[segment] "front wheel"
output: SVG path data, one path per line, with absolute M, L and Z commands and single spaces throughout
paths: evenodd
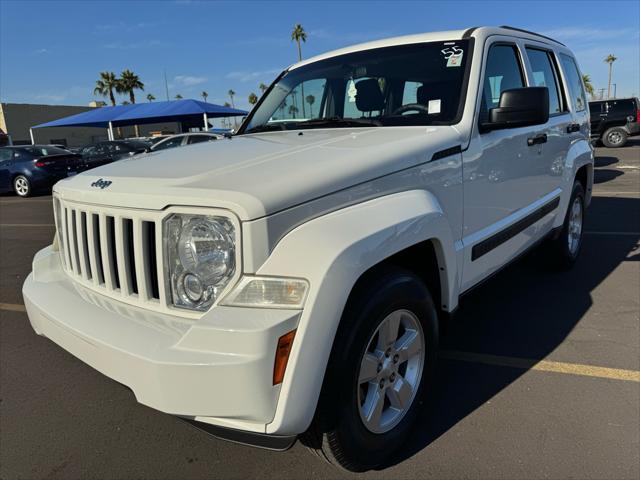
M 32 191 L 31 184 L 28 178 L 22 175 L 19 175 L 14 179 L 13 184 L 14 190 L 17 195 L 21 197 L 26 197 L 30 196 Z
M 301 439 L 304 444 L 331 463 L 351 471 L 363 471 L 374 468 L 385 462 L 404 442 L 417 416 L 436 362 L 438 339 L 438 325 L 436 308 L 427 288 L 418 277 L 407 271 L 394 268 L 371 277 L 359 285 L 352 295 L 345 310 L 327 369 L 321 397 L 313 424 Z

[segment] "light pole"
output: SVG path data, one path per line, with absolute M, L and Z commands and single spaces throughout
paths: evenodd
M 616 83 L 612 83 L 612 84 L 614 88 L 613 99 L 617 98 L 616 97 L 617 88 L 617 84 Z

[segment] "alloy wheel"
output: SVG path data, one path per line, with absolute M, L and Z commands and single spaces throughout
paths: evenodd
M 425 360 L 425 341 L 422 327 L 416 315 L 409 310 L 401 309 L 391 313 L 384 318 L 370 339 L 363 357 L 358 374 L 358 406 L 361 419 L 365 427 L 373 433 L 386 433 L 395 427 L 410 409 L 420 384 Z

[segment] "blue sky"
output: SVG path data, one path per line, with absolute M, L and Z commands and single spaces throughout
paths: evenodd
M 348 45 L 373 39 L 420 32 L 464 28 L 471 26 L 508 24 L 550 35 L 573 49 L 584 72 L 590 74 L 596 89 L 607 86 L 607 66 L 602 59 L 609 53 L 615 54 L 614 75 L 618 96 L 640 94 L 640 2 L 499 1 L 401 2 L 333 1 L 303 2 L 219 2 L 194 0 L 121 2 L 97 1 L 0 1 L 0 102 L 86 105 L 94 99 L 92 91 L 99 72 L 109 70 L 118 73 L 127 68 L 135 71 L 146 85 L 144 98 L 149 91 L 159 100 L 165 99 L 163 73 L 166 69 L 171 98 L 178 93 L 187 98 L 197 98 L 202 90 L 209 92 L 209 102 L 220 103 L 228 100 L 226 93 L 230 88 L 237 92 L 236 106 L 246 107 L 249 93 L 258 91 L 259 82 L 270 83 L 279 71 L 297 59 L 296 47 L 289 38 L 294 23 L 301 23 L 309 35 L 302 52 L 305 57 Z

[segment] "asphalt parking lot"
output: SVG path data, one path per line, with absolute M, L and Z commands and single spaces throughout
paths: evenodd
M 465 298 L 456 317 L 448 324 L 442 340 L 442 355 L 437 380 L 412 437 L 386 469 L 359 475 L 366 478 L 640 478 L 640 140 L 622 149 L 597 149 L 594 198 L 588 213 L 582 256 L 575 268 L 567 273 L 551 273 L 545 269 L 541 251 L 534 251 Z M 299 444 L 286 453 L 274 453 L 227 443 L 210 437 L 172 417 L 137 404 L 131 392 L 87 366 L 46 339 L 35 335 L 22 308 L 21 287 L 35 252 L 50 243 L 54 231 L 50 196 L 23 200 L 11 195 L 0 197 L 0 478 L 334 478 L 351 476 L 319 461 Z

